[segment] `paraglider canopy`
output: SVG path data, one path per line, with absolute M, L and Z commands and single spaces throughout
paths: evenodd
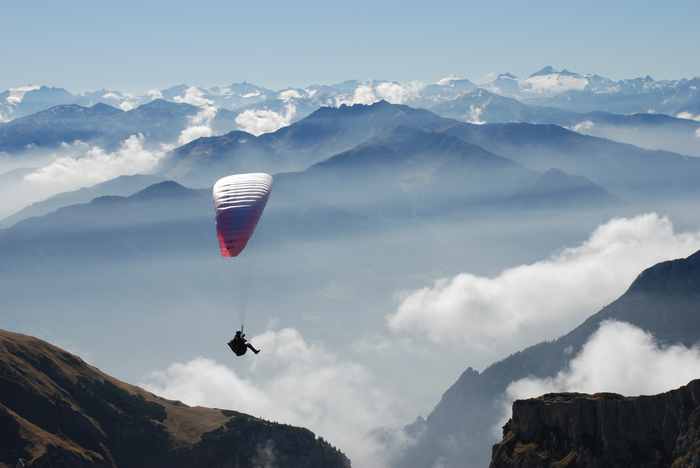
M 242 252 L 253 233 L 266 204 L 270 193 L 273 179 L 268 173 L 250 173 L 226 176 L 218 180 L 213 186 L 213 196 L 216 213 L 216 227 L 221 255 L 225 257 L 236 257 Z

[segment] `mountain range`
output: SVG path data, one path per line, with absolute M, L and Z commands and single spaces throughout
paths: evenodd
M 343 106 L 339 108 L 322 108 L 300 121 L 277 131 L 257 137 L 239 132 L 227 135 L 198 140 L 179 148 L 164 160 L 160 174 L 194 186 L 210 185 L 221 172 L 240 172 L 275 169 L 281 171 L 302 169 L 401 127 L 446 134 L 537 171 L 558 168 L 570 174 L 584 176 L 616 194 L 638 196 L 648 192 L 650 186 L 657 186 L 667 194 L 694 193 L 700 168 L 700 160 L 665 151 L 653 151 L 577 133 L 559 126 L 519 123 L 478 125 L 459 122 L 441 117 L 428 111 L 381 101 L 371 105 Z M 675 180 L 673 185 L 666 184 L 667 180 Z
M 445 467 L 468 466 L 488 466 L 493 427 L 498 424 L 499 406 L 507 386 L 512 382 L 527 377 L 545 378 L 554 376 L 565 367 L 604 321 L 615 320 L 630 323 L 652 334 L 662 344 L 696 345 L 700 340 L 700 317 L 697 313 L 697 305 L 700 300 L 700 251 L 686 258 L 659 263 L 642 272 L 622 296 L 589 318 L 569 333 L 555 340 L 536 344 L 488 367 L 480 373 L 469 367 L 443 395 L 440 401 L 426 419 L 419 419 L 406 430 L 417 437 L 417 442 L 405 452 L 394 466 L 409 467 L 430 467 L 439 459 Z
M 204 104 L 239 113 L 247 111 L 270 111 L 285 116 L 287 124 L 303 118 L 320 107 L 347 104 L 368 104 L 383 99 L 395 103 L 427 108 L 454 100 L 480 87 L 495 94 L 518 99 L 530 103 L 580 112 L 602 111 L 622 114 L 654 112 L 675 115 L 681 113 L 700 116 L 700 103 L 699 78 L 656 81 L 649 76 L 630 79 L 614 80 L 595 74 L 581 74 L 547 66 L 522 80 L 510 73 L 503 73 L 478 85 L 465 78 L 448 77 L 432 83 L 379 80 L 362 81 L 352 80 L 334 84 L 289 88 L 276 91 L 246 82 L 207 88 L 183 84 L 160 90 L 152 90 L 140 95 L 105 89 L 78 94 L 74 94 L 62 88 L 28 85 L 10 89 L 0 93 L 0 121 L 13 119 L 63 104 L 75 104 L 88 107 L 100 103 L 128 111 L 155 99 L 163 99 L 177 103 Z
M 164 143 L 174 143 L 185 129 L 193 125 L 193 119 L 202 111 L 197 107 L 189 104 L 172 102 L 157 99 L 128 111 L 124 111 L 108 105 L 100 103 L 87 107 L 75 104 L 59 105 L 0 125 L 0 151 L 16 156 L 28 150 L 37 151 L 54 149 L 64 144 L 80 141 L 96 145 L 108 150 L 113 150 L 124 140 L 130 136 L 139 134 L 144 136 L 144 141 L 154 146 Z M 211 123 L 212 127 L 221 133 L 235 128 L 234 117 L 227 111 L 218 112 Z
M 700 157 L 700 122 L 689 118 L 679 118 L 664 114 L 647 113 L 621 114 L 599 111 L 581 113 L 564 109 L 524 103 L 513 98 L 495 94 L 481 88 L 465 94 L 454 100 L 443 102 L 429 109 L 441 116 L 471 123 L 512 123 L 555 124 L 581 133 L 639 146 L 649 149 L 663 149 Z
M 388 167 L 401 160 L 406 168 L 391 175 L 389 170 L 380 177 L 401 177 L 386 187 L 399 187 L 404 195 L 409 184 L 430 179 L 432 170 L 427 165 L 433 152 L 437 153 L 435 164 L 446 157 L 445 151 L 488 154 L 492 161 L 505 158 L 518 165 L 521 176 L 503 176 L 496 185 L 495 179 L 483 184 L 451 183 L 462 191 L 461 201 L 471 188 L 499 187 L 497 198 L 515 196 L 533 182 L 526 181 L 534 172 L 545 173 L 551 169 L 570 176 L 584 177 L 599 190 L 626 201 L 644 200 L 652 186 L 656 198 L 692 197 L 699 190 L 696 181 L 700 174 L 700 159 L 669 152 L 648 150 L 578 133 L 559 126 L 518 123 L 476 125 L 443 118 L 428 111 L 380 101 L 374 104 L 322 108 L 300 121 L 276 131 L 258 136 L 235 130 L 221 136 L 199 138 L 172 151 L 162 158 L 153 172 L 153 176 L 175 180 L 190 187 L 209 187 L 221 174 L 262 171 L 279 174 L 290 171 L 303 171 L 318 163 L 312 172 L 316 178 L 327 168 L 336 167 L 338 161 L 344 161 L 344 177 L 369 169 L 369 164 L 382 161 Z M 23 178 L 26 170 L 7 175 L 6 189 L 16 191 L 28 184 Z M 154 100 L 148 107 L 194 111 L 190 106 Z M 393 157 L 389 155 L 416 155 L 423 151 L 422 162 Z M 30 210 L 3 222 L 8 225 L 31 214 Z M 332 183 L 324 192 L 338 194 L 339 183 Z M 138 110 L 124 112 L 113 109 L 122 120 Z M 309 183 L 307 192 L 315 190 L 317 198 L 321 188 Z M 124 195 L 128 193 L 116 190 L 112 193 L 103 190 L 101 194 Z M 456 171 L 468 180 L 471 172 Z M 50 206 L 58 207 L 70 204 L 60 202 Z M 393 193 L 384 189 L 383 198 Z M 358 165 L 353 172 L 349 169 L 352 164 Z M 442 192 L 450 185 L 442 184 Z M 352 186 L 349 179 L 343 185 Z M 89 201 L 84 197 L 75 201 Z

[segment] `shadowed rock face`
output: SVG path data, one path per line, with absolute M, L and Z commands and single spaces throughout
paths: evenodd
M 13 467 L 21 457 L 30 467 L 108 467 L 112 468 L 243 467 L 263 466 L 320 468 L 349 466 L 349 460 L 340 452 L 308 430 L 266 421 L 233 411 L 187 406 L 180 402 L 162 399 L 150 393 L 112 378 L 73 355 L 35 338 L 0 330 L 0 468 Z
M 517 401 L 513 404 L 513 415 L 503 428 L 503 440 L 494 446 L 490 468 L 579 467 L 589 468 L 606 467 L 675 467 L 700 467 L 700 380 L 694 380 L 684 387 L 655 396 L 624 397 L 616 394 L 604 393 L 590 395 L 573 393 L 549 394 L 537 398 Z

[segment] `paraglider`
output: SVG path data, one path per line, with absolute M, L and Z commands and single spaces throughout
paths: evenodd
M 218 180 L 213 186 L 213 197 L 216 214 L 216 228 L 220 251 L 223 257 L 236 257 L 243 252 L 255 229 L 264 209 L 271 191 L 273 178 L 269 174 L 261 173 L 251 173 L 226 176 Z M 236 331 L 236 336 L 227 344 L 237 356 L 242 356 L 249 348 L 256 354 L 260 352 L 247 341 L 243 332 L 243 323 L 240 331 Z
M 228 342 L 229 348 L 238 356 L 244 355 L 247 351 L 248 348 L 256 354 L 258 354 L 261 350 L 255 348 L 251 343 L 249 343 L 245 337 L 245 333 L 243 333 L 243 330 L 238 330 L 235 334 L 234 338 Z

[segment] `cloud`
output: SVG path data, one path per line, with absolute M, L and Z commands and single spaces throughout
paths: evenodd
M 700 121 L 700 114 L 693 114 L 689 112 L 681 112 L 677 114 L 676 113 L 676 117 L 682 119 L 692 120 L 696 121 Z
M 91 146 L 82 142 L 77 142 L 69 145 L 64 143 L 62 150 L 63 154 L 48 164 L 31 172 L 24 177 L 25 182 L 31 183 L 46 197 L 63 191 L 72 190 L 102 182 L 123 175 L 131 175 L 151 172 L 165 152 L 145 149 L 143 135 L 139 134 L 131 136 L 123 141 L 119 149 L 112 153 L 107 152 L 98 146 Z
M 175 96 L 172 100 L 178 103 L 184 103 L 199 107 L 204 107 L 212 105 L 214 103 L 212 101 L 206 98 L 204 92 L 199 88 L 192 86 L 186 89 L 184 94 L 180 96 Z
M 453 81 L 461 80 L 465 78 L 462 76 L 452 74 L 445 77 L 437 81 L 436 84 L 440 85 L 441 86 L 446 86 L 451 85 Z
M 589 132 L 593 129 L 595 125 L 593 121 L 588 120 L 587 120 L 580 122 L 573 127 L 573 131 L 580 133 L 584 133 Z
M 421 90 L 425 85 L 415 81 L 406 83 L 388 82 L 380 82 L 375 84 L 367 83 L 358 85 L 351 96 L 343 95 L 336 97 L 335 106 L 361 104 L 368 105 L 383 100 L 395 104 L 403 104 L 419 97 Z
M 178 144 L 183 145 L 199 138 L 212 136 L 214 132 L 211 125 L 217 113 L 218 109 L 213 105 L 213 101 L 207 98 L 202 90 L 196 87 L 188 87 L 183 95 L 174 97 L 174 101 L 180 103 L 184 103 L 200 107 L 200 111 L 194 116 L 190 118 L 189 126 L 182 131 L 178 138 Z
M 698 138 L 700 138 L 700 128 L 698 128 L 697 130 L 696 128 L 695 135 Z
M 286 89 L 288 90 L 284 90 L 279 93 L 279 99 L 286 102 L 291 100 L 294 99 L 298 99 L 302 98 L 302 97 L 301 93 L 297 90 L 293 89 Z
M 137 107 L 137 103 L 133 101 L 131 101 L 127 99 L 127 100 L 122 101 L 119 105 L 120 109 L 124 111 L 128 111 L 132 110 Z
M 251 109 L 244 111 L 237 115 L 235 121 L 237 126 L 242 130 L 257 136 L 264 133 L 274 132 L 280 128 L 290 125 L 296 113 L 296 106 L 289 100 L 286 105 L 283 113 L 276 112 L 268 109 Z
M 161 99 L 163 98 L 162 92 L 160 90 L 156 89 L 151 89 L 146 92 L 146 95 L 150 100 Z
M 559 336 L 619 296 L 642 270 L 660 261 L 687 256 L 700 249 L 700 232 L 676 233 L 669 219 L 651 213 L 629 218 L 616 218 L 598 227 L 585 242 L 537 262 L 511 267 L 492 277 L 463 273 L 451 278 L 439 279 L 429 286 L 406 293 L 396 311 L 387 317 L 388 329 L 395 334 L 424 338 L 440 345 L 471 352 L 473 362 L 486 363 L 528 345 Z
M 482 124 L 487 123 L 480 119 L 484 110 L 485 106 L 471 105 L 470 104 L 469 113 L 466 117 L 466 121 L 470 123 L 477 124 Z
M 40 89 L 40 86 L 34 85 L 27 85 L 9 89 L 8 97 L 6 98 L 6 102 L 11 105 L 15 106 L 20 104 L 23 100 L 26 93 Z
M 656 342 L 652 335 L 628 323 L 613 321 L 607 321 L 602 323 L 597 332 L 592 335 L 581 350 L 571 361 L 567 369 L 560 371 L 555 377 L 540 379 L 532 377 L 512 382 L 508 387 L 505 394 L 503 422 L 509 417 L 513 400 L 531 398 L 550 392 L 581 392 L 585 393 L 612 392 L 626 395 L 657 394 L 686 384 L 700 375 L 700 349 L 686 347 L 682 345 L 663 346 Z
M 213 135 L 213 130 L 211 125 L 217 113 L 218 109 L 213 106 L 204 106 L 196 115 L 190 118 L 190 125 L 182 131 L 178 138 L 178 143 L 182 145 L 186 144 L 196 139 L 203 137 L 209 137 Z
M 582 77 L 567 75 L 562 75 L 558 73 L 552 73 L 552 74 L 532 76 L 520 82 L 523 91 L 544 95 L 554 95 L 566 92 L 572 90 L 584 90 L 588 84 L 588 80 Z
M 364 366 L 340 359 L 321 346 L 306 342 L 297 330 L 288 328 L 264 333 L 250 340 L 263 351 L 253 358 L 246 357 L 240 362 L 248 368 L 238 371 L 206 358 L 197 358 L 188 362 L 173 364 L 163 371 L 153 373 L 144 386 L 151 391 L 168 398 L 178 399 L 192 405 L 202 405 L 233 409 L 273 420 L 309 428 L 338 446 L 353 459 L 355 466 L 378 467 L 384 464 L 384 448 L 380 440 L 372 436 L 373 430 L 380 426 L 399 424 L 394 410 L 396 399 L 378 388 L 372 376 Z

